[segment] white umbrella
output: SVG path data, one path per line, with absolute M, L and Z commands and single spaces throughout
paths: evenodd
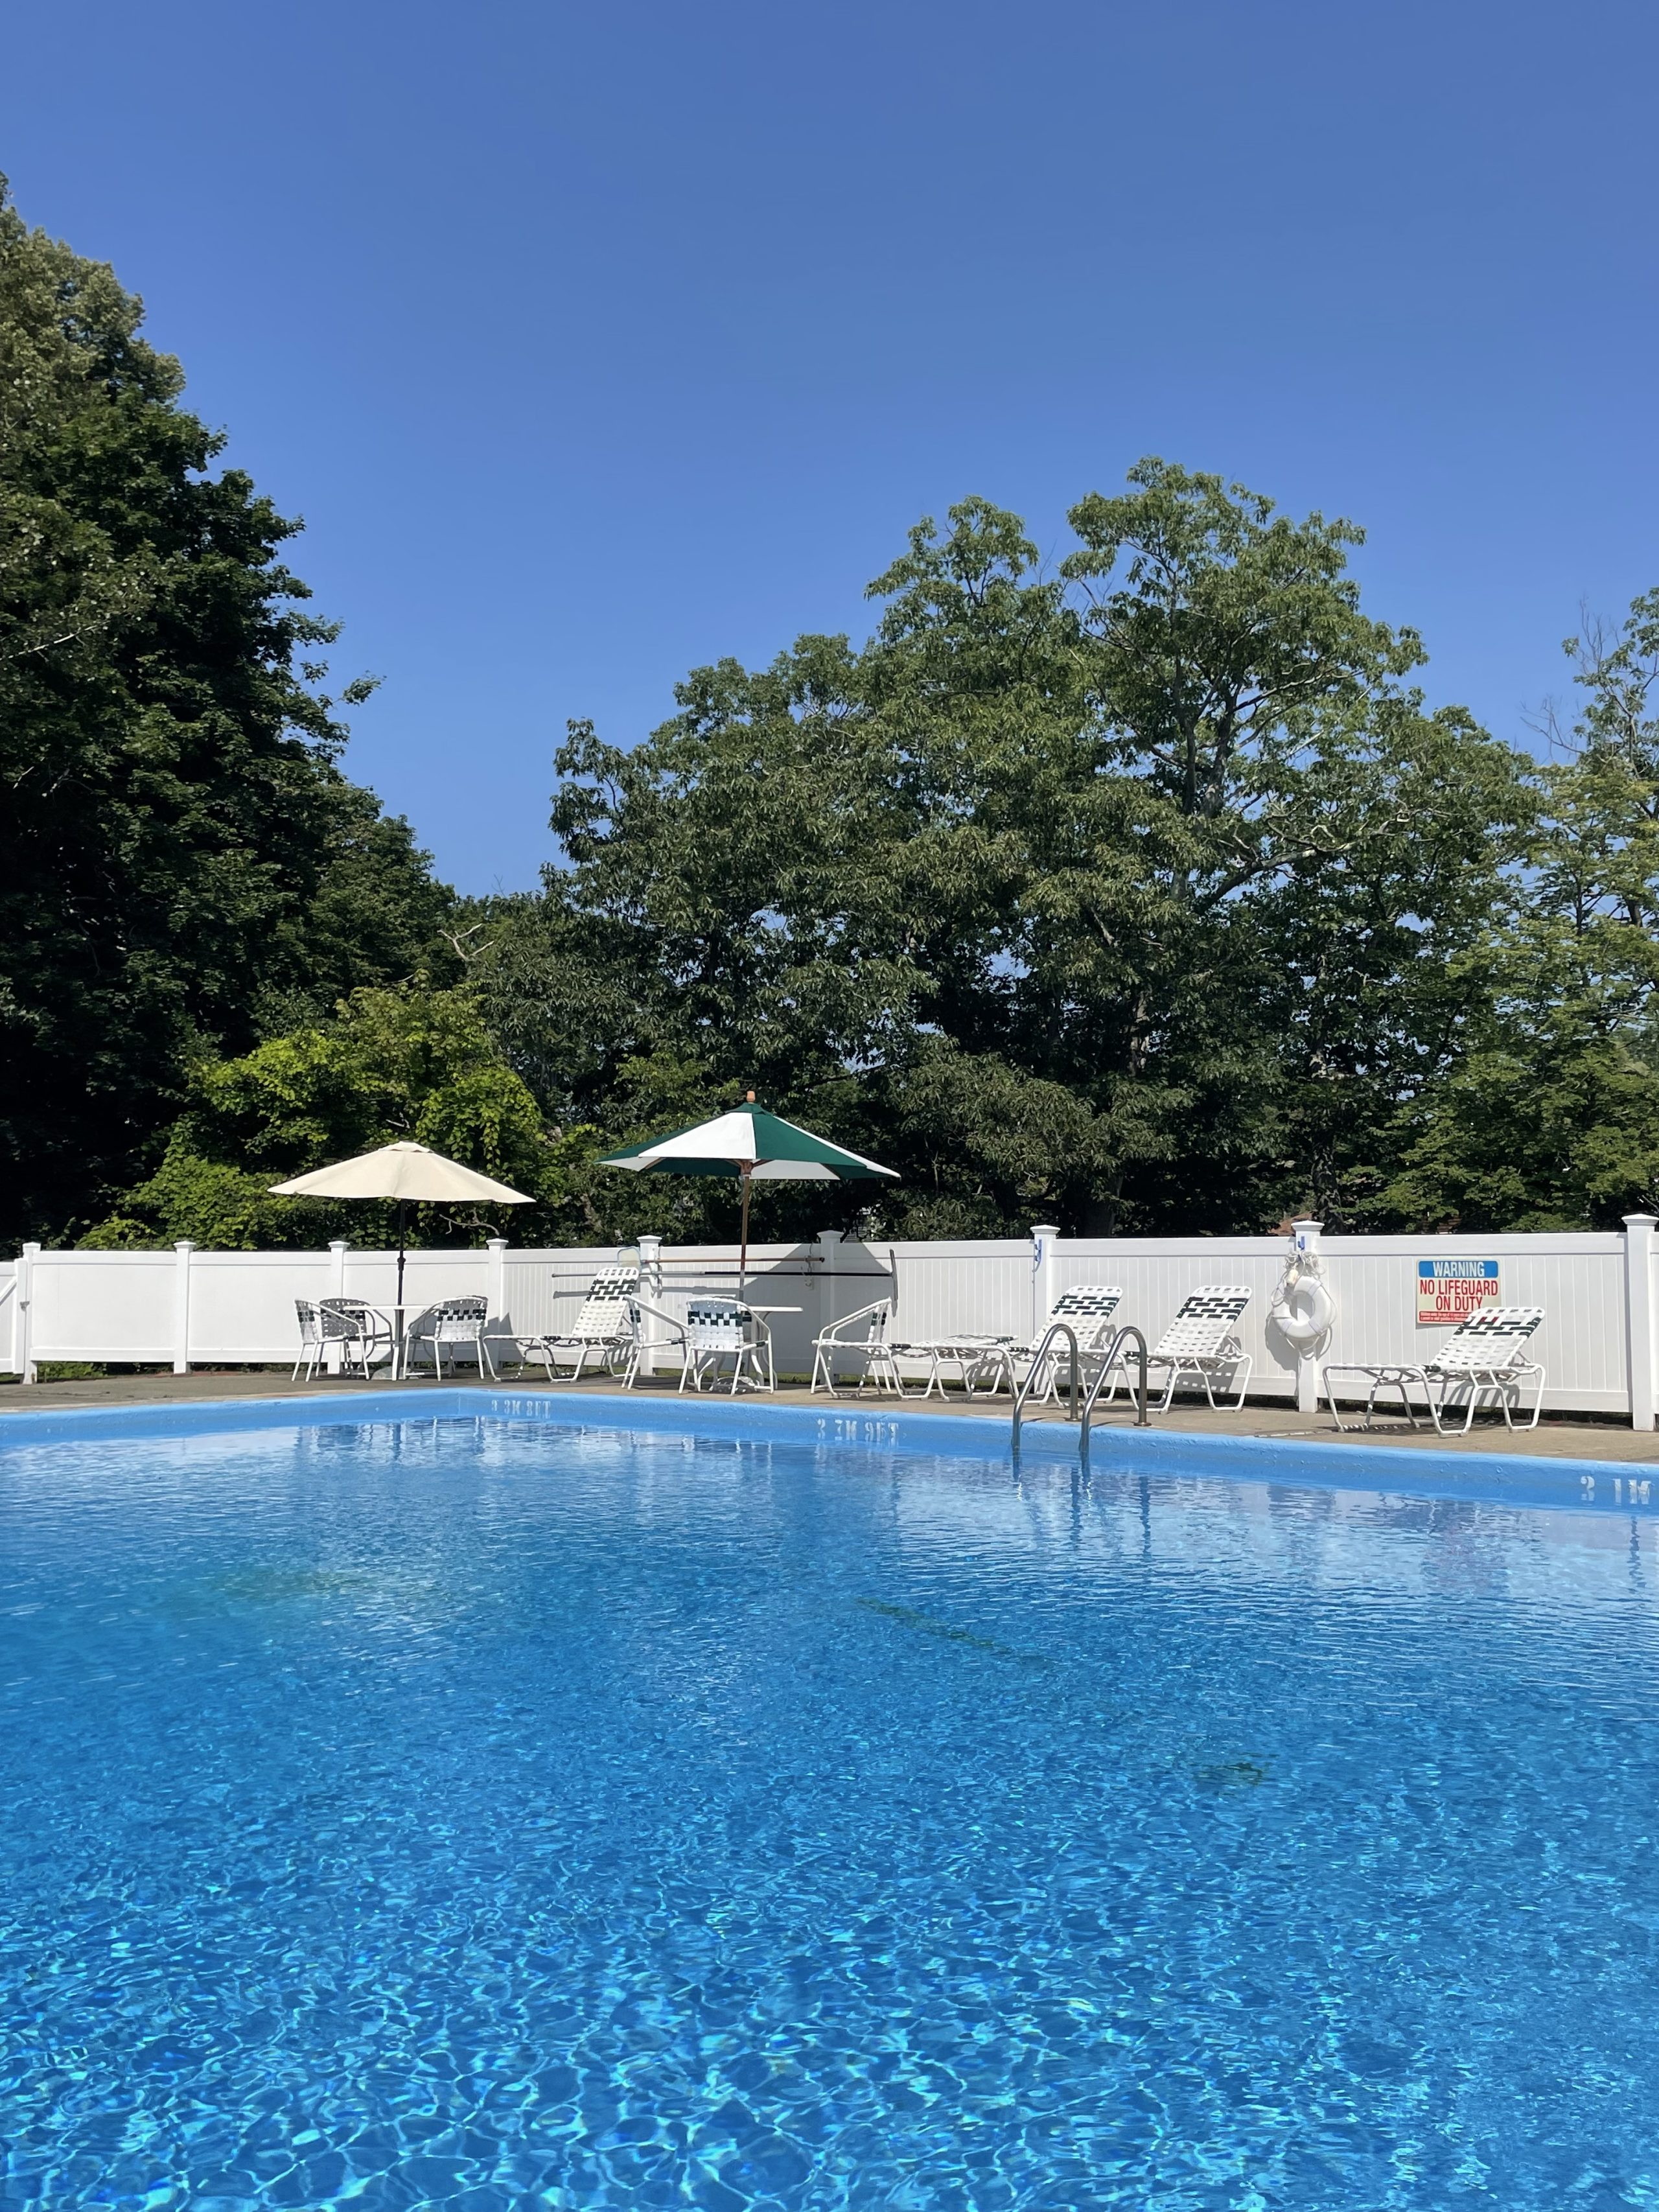
M 410 1203 L 482 1200 L 510 1205 L 534 1203 L 532 1199 L 412 1141 L 402 1141 L 270 1187 L 272 1194 L 307 1197 L 392 1200 L 398 1204 L 398 1305 L 403 1304 L 406 1207 Z

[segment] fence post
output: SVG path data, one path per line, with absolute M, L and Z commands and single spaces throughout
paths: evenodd
M 647 1304 L 660 1309 L 662 1296 L 661 1237 L 653 1235 L 641 1235 L 638 1239 L 641 1294 Z M 657 1370 L 655 1347 L 661 1342 L 660 1324 L 653 1313 L 640 1315 L 641 1334 L 640 1373 L 653 1377 Z
M 173 1370 L 175 1375 L 186 1375 L 190 1371 L 191 1268 L 193 1242 L 187 1240 L 176 1240 L 174 1247 L 176 1257 L 173 1299 Z
M 1632 1430 L 1651 1431 L 1656 1427 L 1656 1393 L 1652 1270 L 1655 1216 L 1635 1214 L 1624 1217 L 1626 1243 L 1626 1298 L 1627 1322 L 1629 1390 Z
M 331 1261 L 331 1288 L 328 1295 L 337 1297 L 343 1296 L 346 1290 L 346 1263 L 349 1243 L 345 1239 L 332 1239 L 328 1247 Z M 325 1346 L 325 1371 L 334 1375 L 341 1372 L 342 1351 L 338 1343 L 333 1343 Z
M 1297 1402 L 1299 1412 L 1315 1414 L 1318 1408 L 1319 1366 L 1318 1363 L 1319 1344 L 1317 1340 L 1298 1349 L 1297 1362 Z M 1291 1222 L 1296 1255 L 1315 1261 L 1317 1273 L 1323 1275 L 1321 1240 L 1322 1221 L 1298 1217 Z
M 34 1263 L 42 1249 L 39 1242 L 22 1243 L 17 1266 L 14 1298 L 18 1315 L 14 1324 L 15 1358 L 25 1384 L 33 1385 L 39 1381 L 32 1351 L 33 1332 L 32 1315 Z
M 506 1295 L 505 1275 L 505 1255 L 507 1247 L 506 1238 L 494 1237 L 487 1241 L 487 1296 L 489 1313 L 499 1316 L 504 1313 Z
M 1037 1224 L 1031 1229 L 1033 1270 L 1032 1308 L 1030 1340 L 1034 1344 L 1045 1330 L 1058 1292 L 1055 1281 L 1055 1246 L 1061 1231 L 1054 1224 Z
M 845 1241 L 842 1231 L 823 1230 L 817 1233 L 817 1249 L 821 1263 L 817 1271 L 816 1305 L 817 1325 L 810 1332 L 811 1338 L 820 1336 L 839 1318 L 838 1267 Z M 855 1305 L 866 1302 L 861 1298 L 854 1301 Z M 810 1266 L 805 1272 L 811 1274 Z

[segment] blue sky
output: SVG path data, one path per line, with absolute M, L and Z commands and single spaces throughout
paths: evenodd
M 727 653 L 762 663 L 802 630 L 866 627 L 862 591 L 918 516 L 975 492 L 1017 508 L 1058 557 L 1067 506 L 1149 452 L 1240 478 L 1291 507 L 1351 514 L 1370 534 L 1358 561 L 1370 611 L 1425 631 L 1431 700 L 1466 702 L 1498 733 L 1524 743 L 1526 710 L 1568 684 L 1559 646 L 1583 601 L 1606 615 L 1656 583 L 1653 101 L 1659 17 L 1650 4 L 1236 4 L 694 0 L 585 5 L 293 0 L 284 9 L 58 0 L 11 15 L 0 103 L 0 160 L 24 216 L 113 265 L 147 301 L 152 339 L 183 357 L 191 399 L 280 506 L 307 521 L 294 563 L 345 629 L 338 665 L 386 679 L 357 718 L 349 766 L 411 820 L 449 878 L 471 890 L 528 886 L 546 854 L 550 757 L 568 715 L 631 741 L 664 717 L 684 670 Z

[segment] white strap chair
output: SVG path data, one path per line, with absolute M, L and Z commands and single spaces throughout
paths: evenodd
M 1080 1367 L 1079 1384 L 1085 1387 L 1108 1352 L 1115 1331 L 1115 1316 L 1124 1295 L 1121 1285 L 1078 1285 L 1066 1291 L 1056 1299 L 1048 1317 L 1048 1326 L 1058 1321 L 1068 1322 L 1076 1335 Z M 1051 1345 L 1042 1358 L 1042 1374 L 1031 1374 L 1032 1393 L 1039 1401 L 1060 1399 L 1060 1376 L 1069 1371 L 1070 1346 L 1063 1339 Z M 1011 1346 L 1006 1356 L 1006 1377 L 1011 1392 L 1015 1386 L 1014 1364 L 1032 1362 L 1036 1357 L 1036 1346 Z M 999 1372 L 992 1387 L 1003 1378 Z
M 342 1365 L 348 1370 L 355 1360 L 366 1379 L 373 1365 L 396 1360 L 396 1346 L 389 1320 L 380 1310 L 358 1299 L 335 1297 L 320 1301 L 320 1311 L 325 1337 L 337 1334 L 343 1342 Z
M 902 1398 L 906 1395 L 898 1370 L 897 1354 L 911 1348 L 890 1341 L 887 1333 L 893 1316 L 890 1299 L 882 1299 L 856 1310 L 832 1325 L 813 1340 L 814 1363 L 809 1392 L 816 1394 L 821 1387 L 830 1396 L 841 1396 L 836 1377 L 851 1369 L 858 1376 L 854 1396 L 872 1389 L 878 1396 L 885 1392 Z
M 630 1382 L 637 1364 L 636 1331 L 633 1310 L 640 1283 L 636 1272 L 612 1271 L 594 1277 L 569 1330 L 520 1339 L 521 1355 L 542 1359 L 546 1367 L 549 1382 L 580 1379 L 592 1357 L 596 1372 L 624 1373 Z M 561 1359 L 572 1361 L 568 1375 L 558 1371 Z
M 737 1301 L 723 1299 L 693 1300 L 688 1304 L 684 1334 L 684 1349 L 679 1388 L 683 1392 L 689 1378 L 695 1390 L 720 1382 L 721 1363 L 729 1358 L 732 1363 L 730 1386 L 733 1396 L 741 1386 L 775 1391 L 775 1383 L 770 1335 L 765 1319 Z
M 325 1342 L 317 1302 L 297 1298 L 295 1302 L 300 1334 L 300 1351 L 291 1374 L 291 1380 L 298 1379 L 302 1366 L 305 1370 L 307 1380 L 313 1379 L 319 1366 L 325 1358 Z
M 493 1361 L 484 1334 L 488 1319 L 488 1300 L 483 1295 L 471 1295 L 438 1303 L 418 1316 L 408 1339 L 408 1354 L 410 1358 L 422 1345 L 429 1346 L 437 1378 L 443 1378 L 443 1347 L 471 1346 L 475 1353 L 480 1378 L 495 1379 Z
M 1398 1392 L 1404 1415 L 1413 1428 L 1419 1425 L 1412 1402 L 1413 1394 L 1422 1396 L 1436 1432 L 1445 1433 L 1443 1417 L 1450 1402 L 1468 1395 L 1462 1434 L 1468 1433 L 1482 1396 L 1491 1395 L 1511 1429 L 1524 1380 L 1536 1379 L 1528 1429 L 1538 1425 L 1546 1378 L 1545 1366 L 1527 1358 L 1531 1339 L 1546 1317 L 1540 1307 L 1488 1308 L 1465 1319 L 1429 1360 L 1418 1364 L 1332 1364 L 1321 1370 L 1321 1385 L 1337 1428 L 1343 1429 L 1330 1378 L 1343 1375 L 1364 1376 L 1370 1383 L 1364 1419 L 1369 1425 L 1380 1391 Z
M 1254 1361 L 1244 1351 L 1235 1328 L 1253 1296 L 1249 1285 L 1205 1285 L 1186 1297 L 1176 1317 L 1148 1355 L 1147 1368 L 1166 1367 L 1170 1376 L 1159 1411 L 1167 1412 L 1179 1382 L 1186 1376 L 1201 1382 L 1210 1407 L 1218 1410 L 1213 1385 L 1225 1374 L 1238 1391 L 1231 1410 L 1242 1410 Z M 1104 1403 L 1115 1399 L 1120 1375 L 1127 1393 L 1130 1390 L 1128 1354 L 1122 1351 L 1112 1360 Z
M 367 1379 L 372 1365 L 393 1356 L 395 1347 L 384 1317 L 359 1301 L 334 1297 L 316 1301 L 295 1300 L 301 1339 L 300 1351 L 290 1379 L 297 1379 L 303 1366 L 308 1381 L 326 1364 L 329 1347 L 337 1345 L 340 1347 L 342 1372 L 349 1373 L 355 1364 Z

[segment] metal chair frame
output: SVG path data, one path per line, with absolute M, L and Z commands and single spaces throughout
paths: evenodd
M 814 1363 L 808 1394 L 816 1394 L 821 1386 L 832 1397 L 864 1395 L 872 1387 L 878 1396 L 888 1392 L 900 1399 L 907 1395 L 897 1367 L 897 1355 L 913 1348 L 890 1341 L 886 1333 L 893 1316 L 891 1299 L 882 1299 L 861 1308 L 833 1324 L 813 1340 Z M 863 1364 L 855 1390 L 846 1395 L 837 1388 L 836 1377 L 843 1362 L 856 1359 Z M 841 1334 L 862 1322 L 867 1325 L 864 1338 L 849 1338 Z

